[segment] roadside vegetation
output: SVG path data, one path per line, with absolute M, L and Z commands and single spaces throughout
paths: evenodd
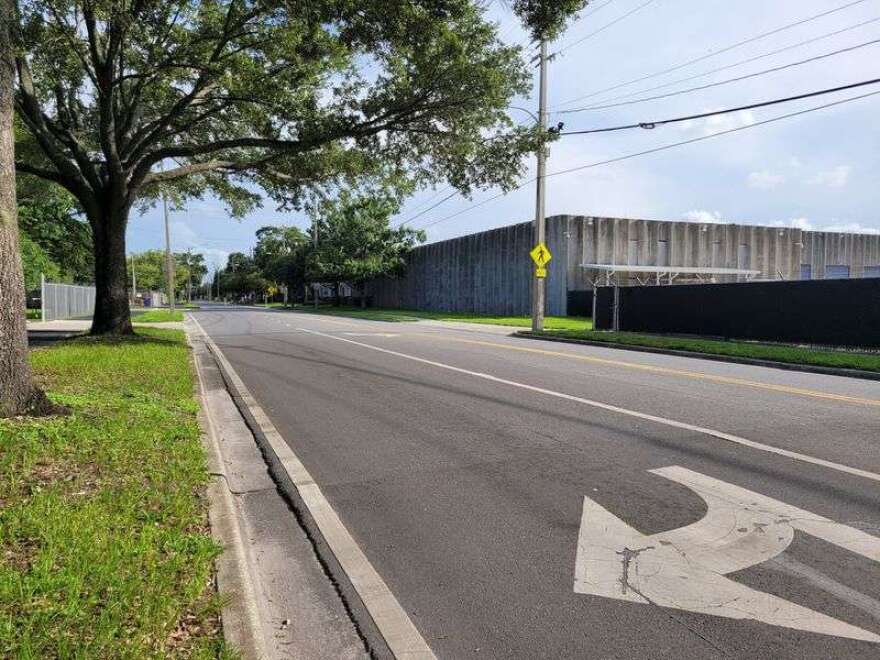
M 135 312 L 132 317 L 133 323 L 152 323 L 179 322 L 183 322 L 183 312 L 179 310 L 153 309 L 141 313 Z
M 42 316 L 41 310 L 37 309 L 26 309 L 26 319 L 31 320 L 41 320 Z
M 69 415 L 0 420 L 0 657 L 31 658 L 70 657 L 95 658 L 142 657 L 214 658 L 232 656 L 222 643 L 218 617 L 220 604 L 212 586 L 213 560 L 221 550 L 210 536 L 203 493 L 208 477 L 197 424 L 193 376 L 183 331 L 144 329 L 129 338 L 81 338 L 31 352 L 30 358 L 38 381 L 55 402 L 69 408 Z
M 675 350 L 689 351 L 706 354 L 765 360 L 794 364 L 826 367 L 856 369 L 876 372 L 880 372 L 880 354 L 840 350 L 826 350 L 779 344 L 766 344 L 744 341 L 717 340 L 698 338 L 649 335 L 634 333 L 584 330 L 576 331 L 565 330 L 551 333 L 555 337 L 562 337 L 575 340 L 583 340 L 628 346 L 637 346 Z
M 391 322 L 411 322 L 424 319 L 510 326 L 527 328 L 531 326 L 531 318 L 526 316 L 495 316 L 466 313 L 387 309 L 362 308 L 349 306 L 331 307 L 319 307 L 317 312 L 309 306 L 296 307 L 305 312 Z M 545 328 L 549 330 L 568 330 L 575 331 L 590 330 L 592 326 L 592 319 L 584 317 L 569 317 L 547 316 L 545 320 Z

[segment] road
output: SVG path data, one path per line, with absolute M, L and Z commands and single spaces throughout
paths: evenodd
M 515 338 L 495 327 L 369 321 L 300 313 L 215 307 L 194 314 L 323 491 L 334 510 L 439 658 L 878 658 L 880 652 L 880 382 Z

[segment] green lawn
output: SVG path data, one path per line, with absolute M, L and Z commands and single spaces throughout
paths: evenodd
M 172 311 L 167 309 L 152 309 L 141 313 L 137 312 L 132 314 L 132 321 L 135 323 L 149 323 L 178 322 L 183 321 L 183 312 L 179 310 Z
M 312 307 L 304 306 L 296 309 L 306 312 L 390 322 L 409 322 L 425 319 L 511 326 L 527 328 L 531 326 L 531 318 L 526 316 L 493 316 L 452 312 L 440 312 L 373 308 L 363 309 L 356 307 L 320 307 L 316 313 Z M 562 317 L 550 316 L 545 318 L 545 328 L 549 330 L 586 330 L 592 328 L 592 320 L 584 317 Z
M 586 331 L 561 331 L 552 333 L 552 336 L 587 340 L 607 343 L 699 352 L 707 354 L 740 357 L 806 365 L 857 369 L 880 372 L 880 354 L 835 350 L 824 350 L 805 348 L 794 346 L 738 341 L 729 341 L 694 338 L 683 338 L 622 332 Z
M 42 316 L 42 313 L 40 309 L 26 309 L 26 318 L 29 320 L 41 320 Z
M 35 419 L 0 420 L 0 658 L 139 658 L 154 657 L 199 658 L 231 657 L 219 633 L 219 599 L 212 590 L 213 559 L 221 552 L 209 533 L 204 492 L 209 478 L 196 417 L 193 371 L 182 331 L 143 329 L 134 337 L 122 339 L 80 338 L 31 352 L 34 370 L 54 401 L 70 407 L 70 415 Z

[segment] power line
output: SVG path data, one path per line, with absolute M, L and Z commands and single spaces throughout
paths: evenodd
M 571 48 L 595 36 L 632 15 L 651 4 L 656 0 L 647 0 L 645 2 L 606 24 L 594 31 L 568 44 L 563 46 L 550 55 L 551 58 L 562 53 Z M 594 13 L 609 3 L 605 3 L 590 13 Z
M 880 77 L 869 80 L 792 96 L 715 111 L 710 111 L 698 114 L 655 121 L 651 121 L 594 129 L 567 131 L 560 133 L 564 135 L 577 135 L 616 131 L 637 128 L 651 129 L 660 126 L 747 110 L 759 108 L 823 95 L 880 83 Z
M 546 178 L 562 175 L 573 172 L 597 167 L 651 154 L 729 134 L 794 117 L 829 108 L 880 94 L 879 90 L 801 110 L 781 115 L 742 126 L 732 128 L 685 140 L 667 144 L 641 151 L 587 164 L 553 172 L 547 174 Z M 424 225 L 423 229 L 440 223 L 453 218 L 505 196 L 511 192 L 522 188 L 537 180 L 534 177 L 521 183 L 509 191 L 503 192 L 469 206 L 454 213 Z
M 564 101 L 559 105 L 566 105 L 610 91 L 675 71 L 685 67 L 721 54 L 742 46 L 824 17 L 862 3 L 867 0 L 854 0 L 840 6 L 779 27 L 774 29 L 737 42 L 717 50 L 672 66 L 662 70 L 636 78 L 624 82 Z
M 396 226 L 401 226 L 409 223 L 444 203 L 453 197 L 459 194 L 458 190 L 454 190 L 453 192 L 442 199 L 438 202 L 421 211 L 397 224 Z
M 662 94 L 602 105 L 597 105 L 560 111 L 556 114 L 567 114 L 593 110 L 607 109 L 667 98 L 737 82 L 799 66 L 880 43 L 880 39 L 875 39 L 870 41 L 815 56 L 764 70 L 715 82 Z
M 880 16 L 841 29 L 830 32 L 777 49 L 754 56 L 697 74 L 651 87 L 604 99 L 598 102 L 602 104 L 609 103 L 665 88 L 704 77 L 788 51 L 838 35 L 880 21 Z M 594 105 L 588 109 L 595 109 Z M 558 113 L 567 111 L 558 111 Z
M 650 154 L 728 134 L 802 115 L 880 94 L 880 90 L 860 95 L 781 115 L 749 124 L 670 144 L 598 162 L 566 169 L 548 174 L 547 178 L 599 166 Z

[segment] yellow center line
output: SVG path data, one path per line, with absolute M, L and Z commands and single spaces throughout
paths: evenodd
M 708 381 L 730 385 L 743 386 L 852 404 L 880 407 L 880 400 L 830 393 L 807 389 L 724 376 L 610 359 L 594 357 L 553 350 L 513 346 L 492 342 L 451 337 L 438 333 L 424 333 L 422 335 L 454 342 L 492 347 L 507 350 L 572 359 L 588 363 L 619 367 L 667 375 L 671 375 L 698 380 Z M 418 336 L 414 333 L 406 336 Z

